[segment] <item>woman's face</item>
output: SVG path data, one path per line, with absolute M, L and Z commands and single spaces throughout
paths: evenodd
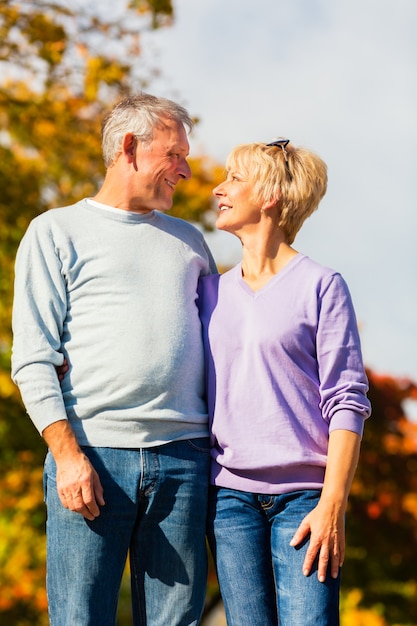
M 247 173 L 240 168 L 236 164 L 227 170 L 227 175 L 226 180 L 216 187 L 212 192 L 218 200 L 219 214 L 216 223 L 216 227 L 220 230 L 224 230 L 235 234 L 243 229 L 259 223 L 261 215 L 261 206 L 259 202 L 255 200 L 255 194 L 254 185 Z

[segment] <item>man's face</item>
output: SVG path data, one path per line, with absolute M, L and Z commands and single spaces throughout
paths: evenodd
M 144 211 L 157 209 L 163 211 L 171 208 L 174 189 L 179 180 L 190 178 L 191 174 L 190 168 L 186 159 L 189 152 L 189 145 L 185 129 L 182 124 L 178 125 L 173 120 L 163 120 L 163 126 L 155 129 L 154 137 L 151 143 L 145 146 L 138 142 L 136 148 L 136 159 L 134 165 L 136 171 L 133 176 L 134 184 L 131 190 L 131 202 L 133 210 Z

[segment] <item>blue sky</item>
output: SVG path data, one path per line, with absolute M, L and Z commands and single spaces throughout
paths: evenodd
M 417 379 L 417 208 L 415 187 L 417 180 L 417 7 L 415 0 L 341 0 L 207 0 L 174 0 L 175 26 L 144 36 L 142 42 L 149 60 L 161 70 L 161 77 L 148 90 L 176 99 L 202 120 L 190 141 L 193 154 L 206 154 L 223 163 L 233 145 L 253 141 L 267 141 L 281 135 L 318 152 L 329 166 L 329 188 L 319 210 L 305 224 L 294 246 L 312 258 L 341 272 L 350 286 L 360 326 L 365 364 L 378 372 Z M 236 262 L 239 258 L 239 243 L 229 234 L 208 238 L 218 262 Z

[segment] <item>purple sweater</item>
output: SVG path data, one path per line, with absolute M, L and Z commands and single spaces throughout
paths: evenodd
M 212 463 L 211 482 L 217 485 L 255 493 L 278 494 L 300 489 L 322 488 L 326 463 L 329 433 L 333 429 L 343 429 L 362 434 L 364 421 L 370 414 L 370 404 L 366 396 L 368 384 L 363 365 L 356 319 L 347 285 L 339 274 L 314 262 L 303 254 L 299 254 L 261 289 L 255 292 L 242 280 L 240 264 L 224 274 L 200 278 L 199 303 L 205 344 L 207 387 L 212 444 Z

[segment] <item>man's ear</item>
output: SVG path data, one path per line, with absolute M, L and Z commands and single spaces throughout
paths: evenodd
M 123 137 L 122 144 L 122 151 L 124 155 L 128 158 L 129 162 L 136 162 L 136 155 L 137 139 L 133 133 L 129 132 Z

